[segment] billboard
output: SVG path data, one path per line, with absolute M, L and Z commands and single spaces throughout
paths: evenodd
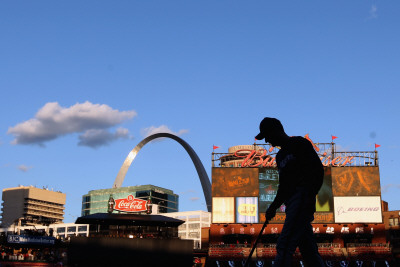
M 213 197 L 212 200 L 212 219 L 213 223 L 234 223 L 235 216 L 234 205 L 234 197 Z
M 380 196 L 381 193 L 380 188 L 379 167 L 369 167 L 346 167 L 340 168 L 338 167 L 332 168 L 332 180 L 333 196 Z
M 134 198 L 132 194 L 127 197 L 122 199 L 116 199 L 115 202 L 114 210 L 126 212 L 136 212 L 147 211 L 147 201 L 145 200 Z
M 258 198 L 256 197 L 237 197 L 236 200 L 236 223 L 258 223 Z
M 258 168 L 212 168 L 212 197 L 248 197 L 250 196 L 257 197 L 259 192 L 258 187 Z
M 349 196 L 345 197 L 334 197 L 335 215 L 335 223 L 382 223 L 382 218 L 381 201 L 380 196 Z
M 332 168 L 330 167 L 324 167 L 324 178 L 323 183 L 320 190 L 319 190 L 316 201 L 316 211 L 319 212 L 333 212 L 333 203 L 332 182 Z

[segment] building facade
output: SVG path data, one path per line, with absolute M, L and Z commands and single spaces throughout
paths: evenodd
M 166 216 L 178 219 L 185 221 L 186 222 L 178 227 L 178 237 L 182 239 L 193 240 L 194 242 L 194 249 L 202 249 L 202 228 L 210 227 L 211 221 L 211 213 L 204 211 L 186 211 L 184 212 L 176 212 L 165 214 Z
M 82 210 L 81 215 L 84 216 L 97 213 L 104 213 L 108 212 L 108 202 L 111 196 L 115 199 L 127 198 L 130 195 L 136 198 L 148 201 L 152 204 L 158 205 L 158 212 L 161 213 L 177 212 L 179 207 L 179 196 L 171 190 L 151 185 L 141 185 L 139 186 L 135 186 L 115 188 L 108 189 L 92 190 L 87 194 L 82 197 Z M 115 213 L 119 211 L 112 211 Z
M 36 224 L 34 225 L 57 223 L 62 223 L 64 219 L 64 206 L 66 202 L 66 194 L 58 191 L 53 191 L 45 188 L 43 189 L 37 188 L 33 186 L 19 186 L 19 187 L 3 189 L 2 196 L 3 203 L 2 204 L 2 218 L 1 227 L 7 227 L 13 224 L 25 225 L 26 224 Z

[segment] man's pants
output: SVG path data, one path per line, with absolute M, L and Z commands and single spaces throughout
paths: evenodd
M 274 267 L 284 267 L 292 265 L 292 257 L 297 247 L 299 247 L 303 259 L 308 266 L 317 267 L 321 267 L 325 266 L 319 253 L 315 238 L 313 234 L 311 223 L 314 219 L 315 205 L 315 194 L 309 193 L 307 189 L 300 187 L 293 196 L 290 197 L 286 202 L 286 219 L 281 233 L 277 243 L 277 255 L 274 262 Z

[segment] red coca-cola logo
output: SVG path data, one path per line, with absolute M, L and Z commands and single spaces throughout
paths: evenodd
M 134 198 L 131 194 L 127 198 L 123 199 L 116 199 L 115 201 L 115 205 L 114 209 L 119 211 L 130 212 L 135 212 L 146 211 L 147 209 L 147 202 L 146 200 L 138 199 Z

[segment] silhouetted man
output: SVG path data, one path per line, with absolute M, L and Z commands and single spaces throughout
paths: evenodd
M 281 266 L 292 266 L 292 257 L 297 247 L 299 247 L 303 258 L 308 266 L 316 267 L 325 266 L 321 257 L 313 234 L 311 223 L 314 219 L 314 215 L 316 202 L 316 195 L 322 186 L 324 173 L 323 166 L 311 143 L 303 137 L 290 137 L 286 134 L 280 121 L 274 118 L 265 117 L 260 124 L 260 132 L 256 137 L 257 141 L 264 139 L 273 146 L 277 146 L 281 147 L 280 151 L 277 153 L 276 160 L 279 173 L 279 185 L 276 197 L 269 207 L 266 212 L 266 220 L 271 220 L 275 215 L 278 208 L 284 203 L 286 206 L 286 219 L 281 233 L 277 243 L 277 255 L 274 263 L 274 267 Z

